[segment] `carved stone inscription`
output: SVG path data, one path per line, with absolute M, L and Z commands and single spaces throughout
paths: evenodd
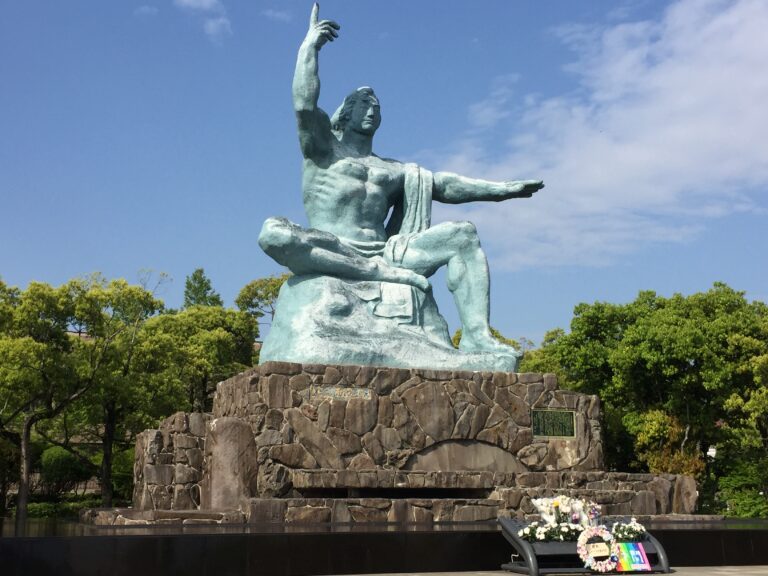
M 575 412 L 566 410 L 532 410 L 532 427 L 534 436 L 555 437 L 575 437 Z
M 312 385 L 301 393 L 304 399 L 312 404 L 316 405 L 325 400 L 349 400 L 355 398 L 372 399 L 372 390 L 364 388 L 354 388 L 339 386 L 317 385 Z

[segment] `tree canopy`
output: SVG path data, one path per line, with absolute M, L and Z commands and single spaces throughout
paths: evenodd
M 185 401 L 183 405 L 177 405 L 175 409 L 202 411 L 210 408 L 209 396 L 213 391 L 216 383 L 252 365 L 254 352 L 254 340 L 258 332 L 257 324 L 251 316 L 243 312 L 211 306 L 194 306 L 178 313 L 160 315 L 147 322 L 143 342 L 138 352 L 143 369 L 155 386 L 181 389 L 185 391 Z
M 715 493 L 732 513 L 745 498 L 754 504 L 755 497 L 765 502 L 768 458 L 768 394 L 765 387 L 768 375 L 768 308 L 763 302 L 748 302 L 744 294 L 718 282 L 709 291 L 688 296 L 676 294 L 666 299 L 652 292 L 642 292 L 629 304 L 592 303 L 576 305 L 569 334 L 561 330 L 548 332 L 541 347 L 524 357 L 521 370 L 557 372 L 563 385 L 583 392 L 599 394 L 604 403 L 606 462 L 611 468 L 694 474 L 709 490 L 710 505 L 715 506 Z M 718 454 L 714 460 L 706 455 L 712 448 Z M 761 461 L 764 466 L 750 467 L 746 463 Z
M 223 301 L 221 297 L 212 287 L 211 280 L 206 276 L 203 268 L 197 268 L 191 275 L 186 277 L 184 295 L 184 302 L 183 307 L 188 308 L 194 306 L 223 306 Z
M 133 338 L 139 322 L 157 306 L 151 296 L 121 280 L 109 282 L 96 276 L 86 279 L 74 279 L 57 288 L 33 281 L 24 291 L 0 285 L 0 315 L 2 326 L 0 337 L 0 427 L 8 438 L 12 432 L 18 433 L 21 461 L 17 514 L 18 521 L 22 523 L 25 519 L 32 462 L 30 448 L 33 428 L 60 416 L 103 382 L 110 379 L 109 372 L 123 340 Z
M 98 275 L 72 280 L 59 287 L 33 281 L 25 290 L 10 287 L 0 280 L 0 463 L 0 486 L 3 498 L 9 482 L 19 478 L 17 518 L 21 526 L 25 518 L 33 460 L 33 438 L 43 438 L 45 445 L 58 447 L 56 462 L 65 462 L 61 450 L 67 451 L 85 469 L 95 470 L 93 462 L 98 462 L 104 505 L 112 505 L 112 469 L 115 449 L 121 454 L 132 444 L 135 434 L 177 410 L 210 410 L 210 396 L 216 383 L 252 365 L 257 325 L 252 315 L 217 305 L 217 298 L 201 271 L 193 285 L 202 286 L 205 304 L 191 304 L 180 312 L 166 311 L 162 302 L 143 286 L 120 280 L 108 281 Z M 9 469 L 18 461 L 18 475 Z M 92 445 L 100 446 L 99 454 L 93 454 Z M 63 485 L 57 481 L 48 486 Z
M 286 273 L 279 276 L 271 276 L 254 280 L 250 282 L 242 288 L 235 300 L 236 304 L 240 310 L 246 312 L 255 318 L 259 319 L 265 316 L 269 316 L 269 322 L 273 321 L 275 310 L 275 305 L 280 289 L 284 283 L 291 277 L 291 273 Z

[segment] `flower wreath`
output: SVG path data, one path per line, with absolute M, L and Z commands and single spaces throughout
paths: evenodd
M 605 573 L 612 570 L 618 565 L 619 550 L 619 546 L 612 534 L 603 526 L 585 528 L 577 540 L 577 552 L 581 560 L 585 563 L 585 567 L 597 572 Z M 599 538 L 609 546 L 610 550 L 610 554 L 608 558 L 604 560 L 598 561 L 593 557 L 589 553 L 586 546 L 589 540 L 594 538 Z

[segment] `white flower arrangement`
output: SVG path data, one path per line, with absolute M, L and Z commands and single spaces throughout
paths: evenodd
M 646 528 L 633 517 L 630 522 L 626 523 L 622 522 L 615 522 L 611 531 L 615 538 L 620 541 L 641 541 L 645 536 L 646 532 Z
M 558 524 L 544 524 L 537 522 L 533 522 L 526 527 L 518 531 L 519 537 L 530 542 L 571 542 L 576 541 L 579 535 L 585 528 L 579 524 L 563 522 Z
M 557 497 L 533 499 L 532 502 L 541 516 L 541 522 L 533 522 L 526 527 L 518 531 L 518 535 L 525 540 L 532 542 L 549 542 L 553 541 L 572 542 L 577 540 L 587 528 L 599 528 L 612 539 L 619 541 L 639 541 L 644 539 L 646 532 L 646 528 L 633 517 L 630 522 L 618 522 L 614 523 L 610 532 L 603 526 L 599 526 L 600 506 L 593 502 L 564 496 Z
M 597 524 L 600 514 L 600 506 L 596 503 L 566 496 L 558 496 L 551 498 L 545 498 L 531 499 L 533 503 L 545 524 L 558 524 L 563 522 L 579 524 L 583 527 Z

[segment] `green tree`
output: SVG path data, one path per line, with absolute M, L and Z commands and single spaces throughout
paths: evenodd
M 611 357 L 613 378 L 603 394 L 613 405 L 625 405 L 625 422 L 629 425 L 642 414 L 654 409 L 663 411 L 671 420 L 663 445 L 657 443 L 656 452 L 675 449 L 678 463 L 689 468 L 693 464 L 685 460 L 698 459 L 703 470 L 704 454 L 708 448 L 726 440 L 721 426 L 716 422 L 729 419 L 727 400 L 750 397 L 753 390 L 759 389 L 753 372 L 745 368 L 753 357 L 755 351 L 744 345 L 745 340 L 765 342 L 768 335 L 763 329 L 766 307 L 761 303 L 749 303 L 742 294 L 719 282 L 710 291 L 689 296 L 675 295 L 670 298 L 656 298 L 655 306 L 651 307 L 629 327 Z M 654 426 L 652 417 L 640 428 L 635 427 L 637 439 L 644 428 Z M 673 459 L 660 471 L 677 472 Z M 673 433 L 674 426 L 681 428 L 678 434 Z
M 129 448 L 118 452 L 114 455 L 113 470 L 114 485 L 116 496 L 124 500 L 130 500 L 132 496 L 133 486 L 133 469 L 135 452 L 133 448 Z
M 281 287 L 292 275 L 289 273 L 278 276 L 271 276 L 254 280 L 250 282 L 242 288 L 235 300 L 237 307 L 242 311 L 250 314 L 258 320 L 259 319 L 268 315 L 270 324 L 274 318 L 275 308 L 275 304 Z
M 119 380 L 143 322 L 159 305 L 145 289 L 128 285 L 123 279 L 107 282 L 97 275 L 89 278 L 73 280 L 57 288 L 33 282 L 23 292 L 0 285 L 0 407 L 0 431 L 18 432 L 21 458 L 17 518 L 21 528 L 26 518 L 32 461 L 31 446 L 33 429 L 44 433 L 53 421 L 75 422 L 76 433 L 83 433 L 81 414 L 91 409 L 103 411 L 98 421 L 104 438 L 103 449 L 108 457 L 114 440 L 112 429 L 115 419 L 107 420 L 104 408 L 124 391 L 127 379 Z M 106 480 L 104 489 L 110 499 L 109 466 L 108 461 L 101 473 Z M 89 403 L 78 404 L 87 394 L 91 394 Z M 55 441 L 71 450 L 68 442 Z
M 223 302 L 219 294 L 213 290 L 210 279 L 206 276 L 203 268 L 197 268 L 191 275 L 186 277 L 184 295 L 184 308 L 189 308 L 193 306 L 223 306 Z
M 768 314 L 764 314 L 760 323 L 761 337 L 750 337 L 738 334 L 730 336 L 730 344 L 739 351 L 737 355 L 745 360 L 737 368 L 739 373 L 751 375 L 747 380 L 748 384 L 743 390 L 733 391 L 725 403 L 725 418 L 716 423 L 725 438 L 718 446 L 718 456 L 714 463 L 712 475 L 721 501 L 726 507 L 727 513 L 735 516 L 768 517 L 768 427 Z
M 80 378 L 78 367 L 70 356 L 72 341 L 67 332 L 75 307 L 72 295 L 66 286 L 56 289 L 41 283 L 33 283 L 23 292 L 2 286 L 0 290 L 3 330 L 0 336 L 0 404 L 3 408 L 0 426 L 6 433 L 19 432 L 20 465 L 16 515 L 19 528 L 24 526 L 29 495 L 32 461 L 31 444 L 33 427 L 38 421 L 53 417 L 84 393 L 90 383 Z
M 80 449 L 70 441 L 75 434 L 81 442 L 98 443 L 101 451 L 99 476 L 101 487 L 102 506 L 113 506 L 112 466 L 115 444 L 124 447 L 133 441 L 134 436 L 159 416 L 150 401 L 154 395 L 145 388 L 146 379 L 135 361 L 136 351 L 142 340 L 144 322 L 163 309 L 163 303 L 143 286 L 132 285 L 121 279 L 108 282 L 100 276 L 94 276 L 86 280 L 72 281 L 79 291 L 80 317 L 90 319 L 90 332 L 76 342 L 75 351 L 81 354 L 91 354 L 90 345 L 91 339 L 99 334 L 101 322 L 108 321 L 121 328 L 116 332 L 93 385 L 78 403 L 52 420 L 38 424 L 37 429 L 48 441 L 69 450 L 83 462 L 89 462 L 91 454 Z M 85 334 L 83 327 L 75 326 L 79 333 Z
M 70 284 L 55 288 L 46 284 L 33 282 L 23 292 L 3 286 L 0 290 L 0 307 L 4 331 L 0 335 L 0 404 L 4 407 L 0 422 L 0 429 L 19 432 L 20 467 L 16 517 L 19 529 L 23 528 L 26 518 L 32 461 L 31 444 L 33 427 L 39 422 L 55 417 L 84 394 L 94 383 L 106 351 L 114 334 L 108 330 L 103 337 L 96 337 L 91 339 L 92 353 L 90 357 L 73 354 L 80 335 L 70 333 L 69 328 L 75 322 L 80 311 L 77 290 Z M 89 325 L 89 319 L 83 318 L 83 326 Z
M 565 331 L 559 328 L 556 328 L 545 333 L 540 347 L 531 349 L 526 351 L 520 363 L 519 372 L 526 372 L 551 373 L 557 374 L 559 386 L 563 388 L 571 388 L 567 372 L 560 357 L 561 348 L 558 344 L 563 336 L 565 336 Z
M 209 306 L 194 306 L 175 314 L 163 314 L 149 320 L 146 325 L 147 336 L 138 352 L 145 373 L 152 375 L 150 379 L 158 386 L 182 389 L 186 391 L 187 409 L 204 412 L 210 405 L 210 395 L 214 391 L 216 383 L 251 366 L 254 352 L 253 343 L 258 330 L 255 318 L 244 312 Z
M 114 448 L 116 440 L 122 440 L 121 445 L 132 441 L 136 434 L 158 416 L 149 400 L 151 396 L 145 387 L 146 381 L 135 361 L 136 351 L 144 335 L 143 328 L 148 319 L 162 310 L 164 304 L 142 286 L 130 285 L 123 280 L 115 280 L 106 285 L 92 287 L 95 306 L 100 306 L 103 311 L 114 311 L 126 328 L 116 336 L 107 361 L 95 385 L 89 392 L 84 403 L 90 413 L 89 421 L 97 425 L 91 427 L 91 432 L 100 439 L 102 457 L 100 478 L 102 490 L 102 505 L 106 507 L 112 506 L 113 495 L 112 474 Z
M 768 499 L 765 492 L 768 488 L 768 472 L 765 459 L 749 460 L 750 454 L 741 453 L 737 456 L 729 459 L 729 465 L 722 475 L 717 479 L 718 496 L 728 515 L 739 517 L 757 517 L 768 518 Z
M 566 386 L 587 393 L 599 394 L 603 402 L 606 465 L 613 469 L 695 474 L 709 491 L 702 499 L 711 503 L 717 489 L 734 502 L 749 502 L 767 491 L 765 479 L 756 472 L 768 469 L 768 391 L 768 312 L 764 303 L 747 301 L 743 294 L 717 282 L 708 292 L 663 298 L 650 291 L 640 292 L 636 300 L 623 305 L 600 302 L 576 305 L 570 332 L 551 331 L 540 348 L 529 353 L 523 362 L 523 369 L 555 372 Z M 706 451 L 713 446 L 719 449 L 715 461 L 707 460 Z M 747 510 L 747 505 L 729 504 L 732 509 Z M 749 462 L 763 462 L 757 468 L 744 465 Z
M 0 518 L 6 514 L 8 491 L 10 486 L 18 481 L 20 463 L 19 440 L 17 436 L 13 441 L 1 436 L 0 437 Z
M 83 463 L 77 456 L 62 447 L 53 446 L 43 451 L 41 458 L 41 480 L 44 492 L 51 497 L 73 489 L 80 483 L 89 480 L 93 475 L 94 467 Z

